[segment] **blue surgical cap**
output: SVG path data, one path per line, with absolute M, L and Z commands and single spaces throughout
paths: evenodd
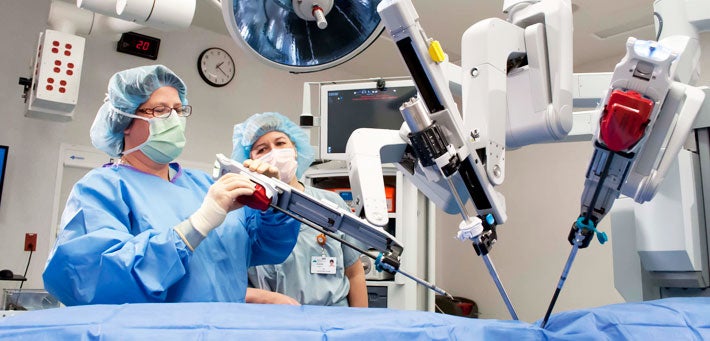
M 133 118 L 122 114 L 134 114 L 140 105 L 146 102 L 154 91 L 163 86 L 170 86 L 176 89 L 183 105 L 187 105 L 186 92 L 186 85 L 174 72 L 162 65 L 153 65 L 134 68 L 115 73 L 109 80 L 107 97 L 104 104 L 100 107 L 90 130 L 91 143 L 97 148 L 105 152 L 112 157 L 120 157 L 124 148 L 124 138 L 123 133 Z
M 260 137 L 269 132 L 274 131 L 280 131 L 287 135 L 296 148 L 298 167 L 296 173 L 297 178 L 300 178 L 313 161 L 315 157 L 314 150 L 310 144 L 309 136 L 298 126 L 285 116 L 274 112 L 267 112 L 260 114 L 254 114 L 245 121 L 234 126 L 232 159 L 242 162 L 250 158 L 250 153 L 253 145 Z

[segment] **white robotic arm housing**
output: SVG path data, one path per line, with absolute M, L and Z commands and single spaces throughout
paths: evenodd
M 464 115 L 460 114 L 449 88 L 445 70 L 446 57 L 437 42 L 427 37 L 420 25 L 416 11 L 409 0 L 388 0 L 380 3 L 378 10 L 385 25 L 400 51 L 418 89 L 418 97 L 402 105 L 401 110 L 405 121 L 398 141 L 395 133 L 389 134 L 392 140 L 375 137 L 381 133 L 371 130 L 352 134 L 347 147 L 353 190 L 358 193 L 357 185 L 363 186 L 361 167 L 366 164 L 361 159 L 367 157 L 368 189 L 361 190 L 364 213 L 373 224 L 384 211 L 381 204 L 368 205 L 368 201 L 381 202 L 384 196 L 381 182 L 370 177 L 380 149 L 388 144 L 405 144 L 406 148 L 398 149 L 399 155 L 389 156 L 387 162 L 400 163 L 399 167 L 424 194 L 449 213 L 461 213 L 465 222 L 473 217 L 466 212 L 465 204 L 471 199 L 478 217 L 492 216 L 494 224 L 503 224 L 506 218 L 504 197 L 493 188 L 504 181 L 505 147 L 519 147 L 527 144 L 557 140 L 565 137 L 571 128 L 572 76 L 571 7 L 569 1 L 544 0 L 534 4 L 518 6 L 511 10 L 511 22 L 495 19 L 485 20 L 471 27 L 464 35 L 462 43 L 462 90 Z M 380 206 L 380 214 L 367 211 Z

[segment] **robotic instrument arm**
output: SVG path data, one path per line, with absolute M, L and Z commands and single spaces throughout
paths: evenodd
M 700 54 L 698 31 L 710 30 L 710 7 L 704 2 L 693 0 L 656 0 L 653 7 L 662 19 L 657 27 L 659 31 L 659 41 L 645 41 L 629 38 L 626 44 L 626 55 L 616 66 L 612 76 L 612 80 L 595 120 L 597 127 L 593 140 L 594 154 L 587 170 L 579 217 L 572 225 L 567 239 L 573 246 L 542 324 L 544 328 L 578 249 L 588 247 L 595 233 L 602 244 L 606 241 L 606 234 L 597 230 L 596 226 L 610 210 L 615 200 L 622 194 L 634 199 L 637 203 L 643 203 L 652 199 L 688 136 L 705 97 L 703 90 L 690 85 L 698 79 L 699 73 L 698 65 Z
M 363 254 L 374 259 L 378 271 L 386 271 L 393 274 L 399 273 L 428 288 L 439 294 L 454 298 L 449 294 L 437 286 L 408 273 L 400 269 L 400 257 L 404 247 L 391 235 L 383 230 L 380 226 L 376 226 L 354 215 L 348 210 L 341 209 L 338 205 L 326 200 L 319 200 L 293 188 L 280 180 L 271 178 L 250 171 L 240 163 L 232 160 L 221 154 L 217 154 L 213 177 L 218 178 L 227 173 L 234 173 L 247 175 L 256 185 L 256 190 L 253 195 L 247 197 L 241 196 L 236 200 L 247 206 L 264 211 L 271 208 L 283 213 L 305 224 Z M 379 255 L 375 256 L 366 250 L 347 241 L 334 234 L 339 231 L 343 232 L 361 242 L 363 246 L 380 251 Z
M 405 122 L 399 133 L 366 129 L 355 132 L 348 141 L 347 149 L 351 181 L 358 206 L 370 222 L 379 225 L 386 223 L 386 210 L 381 173 L 376 172 L 381 163 L 396 162 L 399 169 L 428 197 L 449 214 L 461 213 L 465 222 L 486 223 L 477 217 L 502 225 L 506 219 L 504 197 L 492 187 L 503 183 L 505 171 L 505 148 L 563 139 L 571 128 L 572 89 L 571 28 L 571 9 L 568 1 L 541 1 L 531 5 L 515 3 L 506 7 L 510 22 L 489 18 L 470 27 L 463 36 L 462 50 L 463 94 L 463 119 L 449 89 L 445 73 L 445 56 L 437 42 L 427 37 L 420 25 L 413 5 L 408 0 L 382 1 L 378 8 L 382 20 L 392 36 L 415 82 L 419 95 L 401 106 Z M 471 198 L 478 217 L 468 215 L 465 205 Z M 473 236 L 479 235 L 483 229 L 479 226 L 473 230 Z M 510 42 L 501 47 L 501 41 Z
M 698 30 L 710 30 L 709 20 L 694 20 L 685 16 L 693 1 L 661 0 L 655 2 L 654 7 L 666 23 L 658 42 L 627 39 L 627 54 L 616 67 L 608 91 L 596 118 L 598 125 L 593 141 L 595 150 L 587 172 L 579 219 L 573 225 L 569 237 L 572 244 L 578 231 L 584 236 L 579 248 L 587 247 L 597 224 L 608 213 L 619 194 L 623 194 L 641 203 L 651 200 L 689 134 L 693 123 L 705 98 L 704 91 L 691 85 L 698 79 L 700 50 L 698 39 Z M 710 13 L 702 13 L 708 18 Z
M 373 248 L 383 253 L 394 265 L 399 266 L 399 259 L 403 249 L 402 245 L 391 235 L 378 226 L 373 225 L 363 220 L 333 203 L 316 199 L 300 191 L 295 190 L 287 184 L 277 179 L 271 178 L 250 171 L 240 163 L 232 160 L 218 153 L 213 176 L 217 178 L 227 173 L 233 173 L 244 174 L 257 184 L 257 190 L 254 195 L 237 199 L 243 204 L 256 209 L 265 210 L 272 207 L 304 222 L 305 221 L 323 228 L 328 232 L 335 232 L 340 231 L 353 237 L 369 248 Z
M 472 240 L 476 252 L 483 257 L 512 315 L 516 318 L 487 255 L 496 239 L 495 226 L 506 221 L 504 197 L 493 188 L 504 181 L 506 147 L 520 147 L 528 144 L 563 139 L 571 128 L 572 86 L 572 26 L 570 2 L 566 0 L 506 1 L 503 10 L 510 15 L 508 20 L 488 19 L 471 26 L 464 34 L 462 40 L 462 89 L 464 113 L 462 117 L 450 91 L 445 73 L 446 57 L 437 41 L 428 38 L 419 23 L 418 14 L 409 0 L 384 0 L 378 7 L 378 12 L 399 50 L 416 84 L 418 96 L 400 106 L 405 122 L 399 132 L 370 129 L 355 130 L 346 147 L 351 181 L 359 214 L 363 213 L 371 223 L 379 225 L 386 223 L 386 209 L 380 163 L 394 162 L 407 178 L 439 207 L 452 214 L 459 213 L 462 217 L 458 235 L 461 240 Z M 470 215 L 466 206 L 470 198 L 476 215 Z

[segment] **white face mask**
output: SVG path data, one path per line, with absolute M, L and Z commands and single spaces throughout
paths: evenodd
M 268 153 L 258 158 L 258 160 L 271 164 L 279 170 L 280 180 L 288 184 L 294 179 L 298 165 L 296 158 L 296 152 L 294 148 L 274 148 Z

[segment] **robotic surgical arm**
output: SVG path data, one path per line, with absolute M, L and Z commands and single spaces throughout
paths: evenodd
M 384 188 L 380 163 L 395 162 L 399 170 L 433 202 L 448 213 L 459 213 L 462 217 L 458 235 L 461 240 L 471 240 L 477 253 L 482 256 L 514 319 L 515 314 L 487 256 L 496 237 L 495 226 L 506 221 L 505 198 L 493 187 L 502 183 L 505 175 L 505 148 L 565 138 L 571 127 L 572 94 L 572 21 L 571 6 L 569 0 L 505 1 L 504 10 L 509 16 L 508 20 L 490 19 L 475 24 L 464 33 L 462 40 L 462 75 L 463 117 L 454 101 L 445 75 L 446 57 L 437 41 L 428 38 L 419 23 L 418 14 L 409 0 L 385 0 L 378 5 L 378 12 L 399 50 L 418 90 L 418 96 L 403 104 L 400 109 L 405 121 L 399 132 L 370 129 L 356 130 L 347 143 L 348 165 L 356 203 L 370 222 L 379 225 L 386 223 Z M 470 201 L 476 214 L 470 214 L 467 205 Z
M 255 184 L 256 190 L 252 196 L 240 196 L 237 200 L 244 205 L 263 211 L 272 208 L 289 216 L 366 256 L 373 258 L 378 271 L 386 271 L 393 274 L 399 273 L 432 290 L 439 294 L 454 298 L 449 294 L 437 286 L 404 271 L 400 267 L 400 257 L 404 247 L 391 235 L 378 226 L 373 225 L 350 212 L 327 200 L 320 200 L 294 188 L 283 182 L 249 170 L 240 163 L 218 153 L 213 174 L 213 178 L 218 178 L 227 173 L 245 174 Z M 367 248 L 379 251 L 377 256 L 372 255 L 369 251 L 347 241 L 334 234 L 339 231 L 354 238 Z
M 595 120 L 598 126 L 593 139 L 594 153 L 586 174 L 585 184 L 581 199 L 580 215 L 572 225 L 568 238 L 573 247 L 543 322 L 543 328 L 547 321 L 578 249 L 587 247 L 596 233 L 600 243 L 606 242 L 606 234 L 597 230 L 597 226 L 621 193 L 641 204 L 653 198 L 670 167 L 688 136 L 705 97 L 703 90 L 693 86 L 699 75 L 698 65 L 700 54 L 698 31 L 710 29 L 710 6 L 706 1 L 686 0 L 656 0 L 653 7 L 665 24 L 659 27 L 659 41 L 645 41 L 629 38 L 626 44 L 626 55 L 615 68 L 610 85 Z
M 588 246 L 597 225 L 608 212 L 619 194 L 624 194 L 641 204 L 652 199 L 670 166 L 690 133 L 692 125 L 705 97 L 702 90 L 677 80 L 679 53 L 663 40 L 659 42 L 637 40 L 630 37 L 626 44 L 627 54 L 615 68 L 610 86 L 597 119 L 598 126 L 593 139 L 594 153 L 587 171 L 579 218 L 573 225 L 569 240 L 574 244 L 575 234 L 582 234 L 581 248 Z
M 378 12 L 394 40 L 413 78 L 419 94 L 401 107 L 405 123 L 399 133 L 365 129 L 355 132 L 349 140 L 347 148 L 351 179 L 357 202 L 370 222 L 380 225 L 387 223 L 381 174 L 374 174 L 382 163 L 395 162 L 421 191 L 448 213 L 461 213 L 465 222 L 478 220 L 467 213 L 465 205 L 470 198 L 478 217 L 485 217 L 494 224 L 503 224 L 506 219 L 504 197 L 492 187 L 503 183 L 505 172 L 505 149 L 564 138 L 571 128 L 572 94 L 572 32 L 571 9 L 569 1 L 543 0 L 532 4 L 528 1 L 506 2 L 505 12 L 509 14 L 509 21 L 488 19 L 471 26 L 462 37 L 462 89 L 464 116 L 460 114 L 449 88 L 445 72 L 445 56 L 437 42 L 427 37 L 419 23 L 417 13 L 409 0 L 391 0 L 380 3 Z M 472 231 L 473 235 L 480 235 L 482 227 Z
M 619 194 L 623 194 L 641 203 L 651 200 L 691 130 L 692 125 L 705 97 L 702 90 L 691 85 L 698 80 L 700 51 L 697 31 L 710 29 L 710 13 L 702 13 L 706 18 L 687 18 L 686 15 L 699 15 L 687 12 L 694 1 L 672 0 L 655 1 L 654 7 L 665 23 L 658 42 L 629 39 L 626 44 L 627 54 L 616 67 L 606 97 L 596 119 L 598 126 L 593 140 L 595 151 L 586 175 L 585 186 L 582 198 L 580 218 L 573 225 L 569 240 L 574 244 L 574 234 L 578 232 L 585 236 L 579 248 L 587 247 L 596 226 L 609 211 Z
M 213 176 L 218 178 L 227 173 L 234 173 L 247 175 L 257 186 L 254 195 L 237 199 L 244 205 L 264 211 L 271 207 L 292 217 L 304 223 L 312 224 L 330 233 L 340 231 L 353 237 L 367 247 L 375 249 L 383 253 L 386 259 L 390 259 L 393 266 L 398 267 L 400 255 L 403 251 L 403 247 L 395 238 L 378 226 L 375 226 L 328 201 L 316 199 L 303 192 L 294 189 L 287 184 L 277 179 L 270 178 L 264 175 L 250 171 L 240 163 L 218 153 Z

